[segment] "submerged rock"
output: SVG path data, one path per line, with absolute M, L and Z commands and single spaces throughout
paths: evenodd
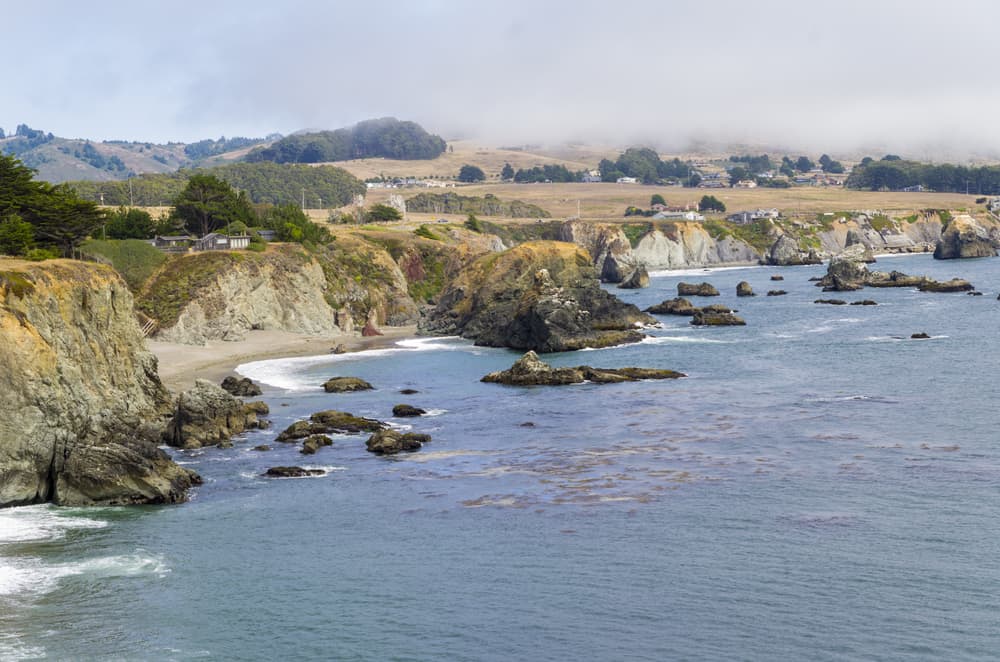
M 919 333 L 914 333 L 909 337 L 912 339 L 930 339 L 930 337 L 927 333 L 923 332 L 917 332 Z
M 677 286 L 678 295 L 682 297 L 685 296 L 720 296 L 719 291 L 709 283 L 705 282 L 698 284 L 693 284 L 681 282 Z
M 737 297 L 750 297 L 755 296 L 751 285 L 746 281 L 742 281 L 737 284 L 736 293 Z
M 529 351 L 508 369 L 491 373 L 481 378 L 482 382 L 521 386 L 578 384 L 587 381 L 598 383 L 611 383 L 649 379 L 668 379 L 684 377 L 682 373 L 670 370 L 643 368 L 595 368 L 584 366 L 555 368 L 540 360 L 536 353 Z
M 392 413 L 394 417 L 415 417 L 423 415 L 427 413 L 425 410 L 408 404 L 398 404 L 393 407 Z
M 943 231 L 932 256 L 936 259 L 945 259 L 994 257 L 997 253 L 988 231 L 983 227 L 971 216 L 963 214 L 957 216 L 951 220 Z
M 860 300 L 851 302 L 850 305 L 857 306 L 874 306 L 879 305 L 875 301 L 868 299 Z
M 771 281 L 783 281 L 784 277 L 780 275 L 773 275 L 769 277 Z
M 236 396 L 245 397 L 259 396 L 263 393 L 260 387 L 248 378 L 240 378 L 233 376 L 228 376 L 221 382 L 221 388 L 232 395 Z
M 767 296 L 782 296 L 787 294 L 787 291 L 778 289 L 780 290 L 770 290 L 767 292 Z
M 266 470 L 262 476 L 276 478 L 292 478 L 324 475 L 325 471 L 321 469 L 308 469 L 296 466 L 276 466 Z
M 172 416 L 168 422 L 162 436 L 164 442 L 175 447 L 190 449 L 223 444 L 229 441 L 232 437 L 249 429 L 261 428 L 259 416 L 268 414 L 268 407 L 264 402 L 245 403 L 207 380 L 198 379 L 193 388 L 179 395 Z
M 818 299 L 813 302 L 817 304 L 840 305 L 846 305 L 847 303 L 846 301 L 838 299 Z
M 408 395 L 415 394 L 419 393 L 419 391 L 415 389 L 409 388 L 399 389 L 400 394 Z
M 366 441 L 366 449 L 370 452 L 380 455 L 390 455 L 402 452 L 413 452 L 419 450 L 423 444 L 431 441 L 430 435 L 417 433 L 401 433 L 397 431 L 386 429 L 375 433 Z
M 350 392 L 366 390 L 371 390 L 374 388 L 371 384 L 364 380 L 356 377 L 333 377 L 325 382 L 323 385 L 324 390 L 328 393 Z
M 618 285 L 619 288 L 624 289 L 639 289 L 649 287 L 650 283 L 650 279 L 645 266 L 640 265 L 632 272 L 630 276 Z

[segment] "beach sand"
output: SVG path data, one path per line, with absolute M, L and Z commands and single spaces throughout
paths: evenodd
M 415 326 L 381 328 L 383 336 L 365 337 L 358 335 L 339 334 L 321 336 L 305 335 L 282 331 L 249 331 L 245 339 L 240 341 L 211 341 L 203 346 L 187 345 L 148 340 L 147 347 L 158 358 L 158 373 L 165 386 L 174 393 L 191 388 L 197 378 L 203 378 L 218 384 L 226 376 L 234 374 L 235 367 L 243 363 L 265 359 L 328 354 L 335 345 L 342 344 L 350 352 L 389 346 L 400 340 L 414 336 L 416 332 Z

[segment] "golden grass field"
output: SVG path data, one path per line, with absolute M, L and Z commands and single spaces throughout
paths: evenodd
M 878 210 L 893 216 L 904 216 L 921 209 L 975 209 L 975 195 L 939 193 L 868 192 L 832 187 L 795 187 L 788 189 L 698 189 L 603 183 L 541 184 L 491 184 L 486 183 L 446 189 L 462 195 L 481 196 L 490 193 L 503 200 L 519 200 L 539 205 L 558 219 L 577 215 L 577 201 L 583 219 L 612 220 L 622 219 L 626 207 L 632 205 L 647 209 L 652 194 L 660 193 L 670 205 L 695 207 L 704 194 L 713 195 L 724 202 L 729 212 L 776 207 L 785 215 L 814 217 L 817 213 L 847 210 Z M 368 193 L 366 205 L 386 201 L 391 194 L 398 194 L 406 198 L 414 196 L 424 189 L 374 189 Z M 432 188 L 431 193 L 444 191 Z

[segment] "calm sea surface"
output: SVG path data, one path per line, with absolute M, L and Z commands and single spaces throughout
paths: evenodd
M 479 383 L 482 374 L 511 365 L 519 353 L 473 346 L 457 339 L 423 339 L 364 354 L 262 362 L 241 367 L 242 373 L 264 382 L 275 428 L 238 439 L 235 448 L 173 453 L 207 480 L 188 504 L 170 507 L 71 509 L 37 506 L 0 511 L 0 659 L 613 660 L 923 660 L 996 659 L 1000 653 L 1000 444 L 998 440 L 1000 260 L 937 262 L 926 256 L 882 258 L 876 268 L 971 280 L 986 296 L 871 289 L 854 293 L 822 293 L 807 280 L 824 267 L 756 268 L 658 275 L 649 289 L 616 293 L 642 307 L 675 296 L 677 282 L 708 280 L 724 293 L 715 300 L 739 308 L 747 327 L 697 329 L 672 316 L 641 345 L 549 356 L 555 365 L 664 367 L 686 372 L 683 381 L 518 389 Z M 312 457 L 280 443 L 269 453 L 251 451 L 293 421 L 330 407 L 375 417 L 434 436 L 420 453 L 381 459 L 364 451 L 364 436 L 340 436 Z M 353 394 L 324 394 L 318 385 L 333 375 L 359 375 L 378 390 Z M 258 474 L 282 463 L 324 468 L 326 476 L 269 481 Z M 431 417 L 392 420 L 391 407 L 402 401 L 431 410 Z M 815 305 L 819 297 L 877 300 L 876 307 Z M 748 280 L 760 296 L 737 300 L 735 285 Z M 913 332 L 928 332 L 931 340 L 908 340 Z M 788 296 L 763 296 L 780 287 Z

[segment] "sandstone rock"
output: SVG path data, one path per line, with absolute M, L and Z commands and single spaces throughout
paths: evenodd
M 260 428 L 258 414 L 265 415 L 269 411 L 265 403 L 245 403 L 206 380 L 198 379 L 192 389 L 179 395 L 172 416 L 168 422 L 162 436 L 164 442 L 171 446 L 190 449 L 223 444 L 230 441 L 231 437 L 250 429 Z
M 868 287 L 918 287 L 924 283 L 927 279 L 922 276 L 912 276 L 894 270 L 888 273 L 875 271 L 868 274 L 865 283 Z
M 629 273 L 634 272 L 634 268 L 628 263 L 623 262 L 622 260 L 614 255 L 609 254 L 604 259 L 601 267 L 600 276 L 600 281 L 608 283 L 623 283 L 627 278 Z
M 535 352 L 529 351 L 508 369 L 491 373 L 481 378 L 482 382 L 521 386 L 552 385 L 564 385 L 581 383 L 587 381 L 598 383 L 611 383 L 649 379 L 670 379 L 686 376 L 681 373 L 669 370 L 641 368 L 594 368 L 586 366 L 555 368 L 541 361 Z
M 782 296 L 787 294 L 788 293 L 784 290 L 771 290 L 767 292 L 767 296 Z
M 325 471 L 321 469 L 307 469 L 295 466 L 278 466 L 267 469 L 262 476 L 276 478 L 293 478 L 324 475 Z
M 964 214 L 955 216 L 943 231 L 934 251 L 934 259 L 942 259 L 971 258 L 996 256 L 996 250 L 986 229 L 979 224 L 973 217 Z
M 831 257 L 826 274 L 818 283 L 825 291 L 851 291 L 859 289 L 865 284 L 869 274 L 863 255 L 859 250 L 842 255 Z
M 155 423 L 170 407 L 170 398 L 157 376 L 155 357 L 147 351 L 135 315 L 132 296 L 122 279 L 107 266 L 66 260 L 31 263 L 0 258 L 0 391 L 4 410 L 0 422 L 0 507 L 49 502 L 70 506 L 184 502 L 188 488 L 201 482 L 198 475 L 177 465 L 158 447 L 160 428 Z
M 228 376 L 221 382 L 221 388 L 234 396 L 249 397 L 261 395 L 262 391 L 258 385 L 248 378 L 240 378 L 233 376 Z
M 346 347 L 343 343 L 339 343 L 331 349 L 331 353 L 337 355 L 343 354 L 348 352 Z
M 586 347 L 605 347 L 640 340 L 645 336 L 635 328 L 637 324 L 655 323 L 654 319 L 640 312 L 635 306 L 624 303 L 601 288 L 589 255 L 577 246 L 560 242 L 536 241 L 522 244 L 500 254 L 493 254 L 477 260 L 460 274 L 441 295 L 438 304 L 422 323 L 422 330 L 449 335 L 459 335 L 474 340 L 477 345 L 500 346 L 546 352 L 571 350 Z
M 367 321 L 362 330 L 362 337 L 370 337 L 379 336 L 383 335 L 378 329 L 373 321 Z
M 746 324 L 745 320 L 731 313 L 716 313 L 700 311 L 694 315 L 690 323 L 699 326 L 740 326 Z
M 711 304 L 700 308 L 700 312 L 707 314 L 722 314 L 735 313 L 736 311 L 723 304 Z
M 751 286 L 747 281 L 742 281 L 737 284 L 736 291 L 737 297 L 751 297 L 755 295 Z
M 416 417 L 428 413 L 423 409 L 406 404 L 398 404 L 393 407 L 393 417 Z
M 813 302 L 817 304 L 840 305 L 846 305 L 846 301 L 838 299 L 818 299 Z
M 657 314 L 666 314 L 686 316 L 693 316 L 699 309 L 696 307 L 687 299 L 678 297 L 678 298 L 663 301 L 644 310 L 647 312 Z
M 323 385 L 324 390 L 329 393 L 352 392 L 366 390 L 371 390 L 374 388 L 371 384 L 364 380 L 356 377 L 333 377 L 325 382 Z
M 678 295 L 682 297 L 685 296 L 719 296 L 720 294 L 716 288 L 707 282 L 703 282 L 699 284 L 693 284 L 681 282 L 677 286 Z
M 960 278 L 954 278 L 950 280 L 941 282 L 929 279 L 924 280 L 920 285 L 918 289 L 923 292 L 937 292 L 946 293 L 953 292 L 970 291 L 975 289 L 973 285 L 968 281 Z
M 640 265 L 632 272 L 630 276 L 621 283 L 620 283 L 618 287 L 624 289 L 639 289 L 649 287 L 650 283 L 650 279 L 647 271 L 645 267 Z
M 413 452 L 419 450 L 423 444 L 431 440 L 430 435 L 414 433 L 403 433 L 393 430 L 380 430 L 372 435 L 366 442 L 366 449 L 370 452 L 380 455 L 390 455 L 402 452 Z
M 304 454 L 315 454 L 320 447 L 333 445 L 333 441 L 328 436 L 321 434 L 317 434 L 307 437 L 304 441 L 299 453 Z

